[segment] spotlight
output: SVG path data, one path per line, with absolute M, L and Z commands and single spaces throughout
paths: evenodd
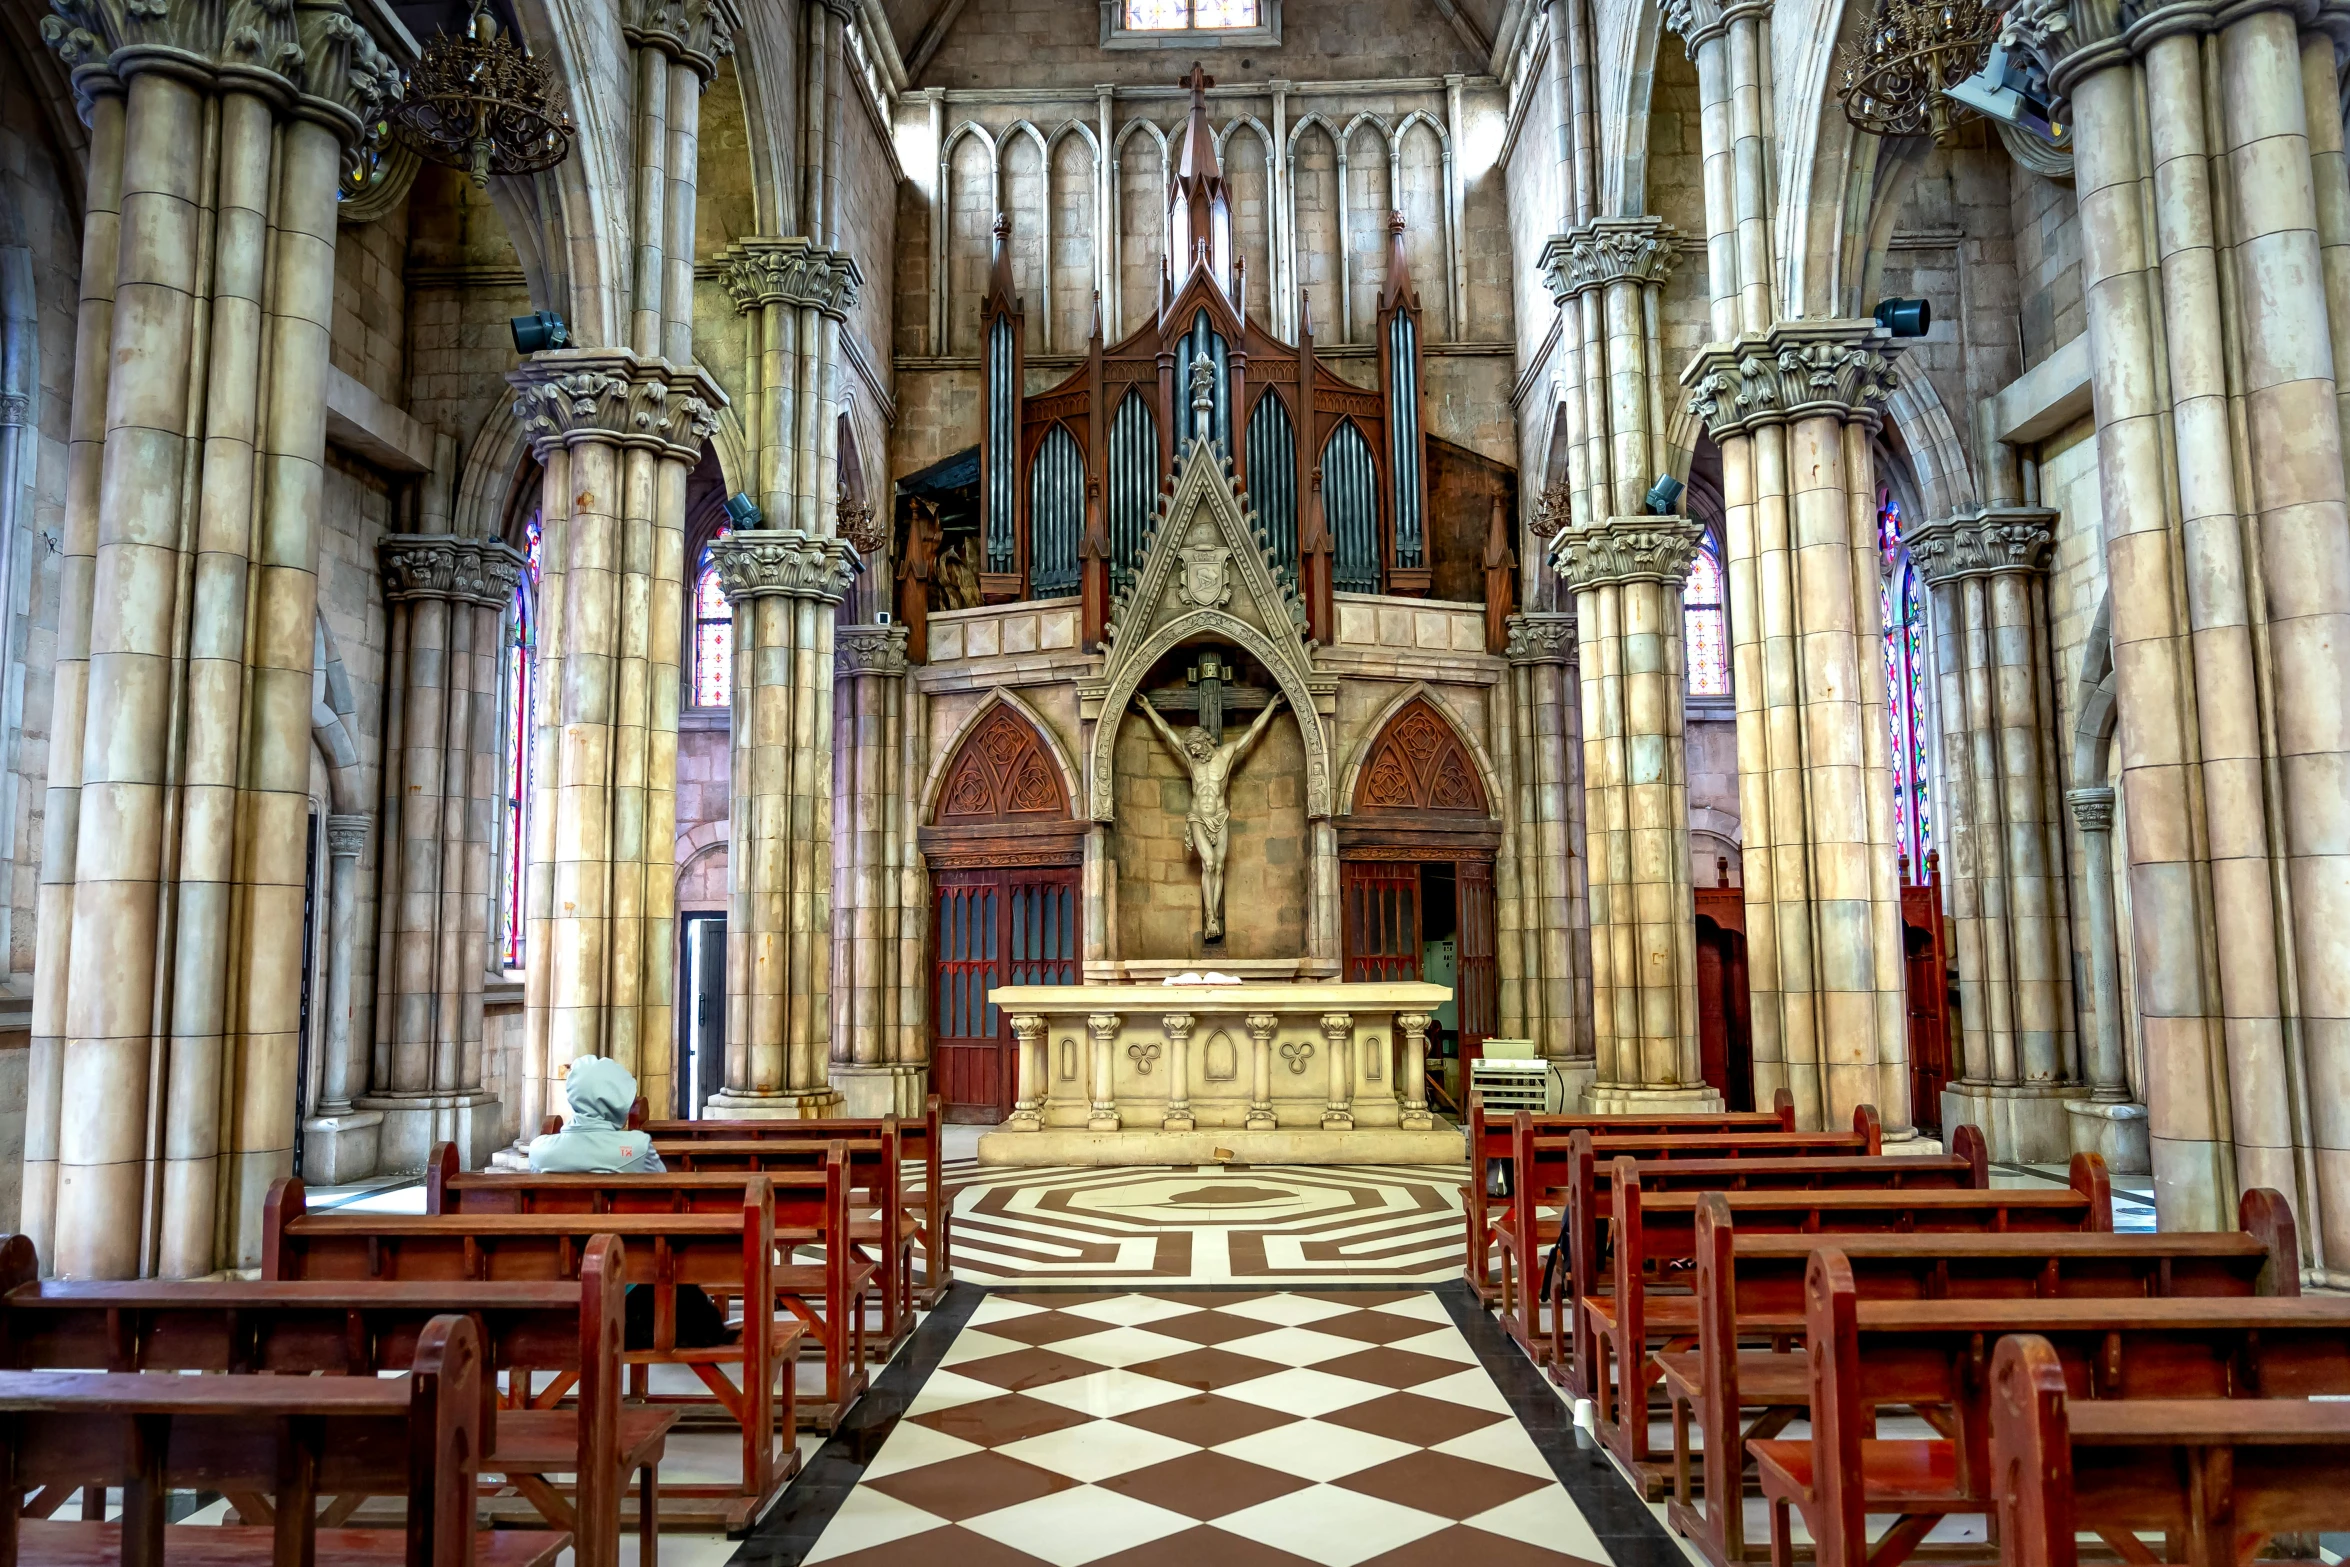
M 760 528 L 764 521 L 762 509 L 747 493 L 738 492 L 726 501 L 725 508 L 732 527 L 737 530 L 748 530 Z
M 1644 505 L 1648 513 L 1655 515 L 1669 515 L 1685 489 L 1683 483 L 1668 474 L 1660 474 L 1644 496 Z
M 567 348 L 572 345 L 567 327 L 560 316 L 551 311 L 538 311 L 526 316 L 512 318 L 509 324 L 517 353 L 528 354 L 546 350 Z
M 2052 103 L 2039 66 L 2020 51 L 2012 54 L 2004 45 L 1994 44 L 1980 70 L 1945 90 L 1950 98 L 1990 119 L 2015 125 L 2056 146 L 2066 145 L 2066 129 L 2051 118 Z
M 1892 298 L 1880 301 L 1873 311 L 1874 318 L 1896 338 L 1918 338 L 1929 334 L 1932 323 L 1932 312 L 1929 300 Z

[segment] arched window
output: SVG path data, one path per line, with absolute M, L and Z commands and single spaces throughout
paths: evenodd
M 1928 733 L 1925 596 L 1914 566 L 1900 538 L 1901 518 L 1899 502 L 1888 494 L 1882 498 L 1878 521 L 1880 550 L 1886 566 L 1880 582 L 1897 847 L 1909 862 L 1912 877 L 1923 877 L 1925 856 L 1933 847 L 1927 740 Z
M 701 550 L 692 599 L 694 625 L 691 679 L 692 705 L 698 708 L 725 708 L 731 705 L 731 665 L 733 646 L 733 613 L 719 580 L 709 545 L 730 531 L 721 525 Z
M 1722 567 L 1715 539 L 1709 530 L 1702 537 L 1684 589 L 1684 653 L 1688 695 L 1696 697 L 1726 697 L 1731 695 Z
M 504 840 L 500 847 L 503 866 L 500 890 L 501 966 L 512 970 L 523 963 L 524 896 L 527 874 L 527 817 L 532 778 L 536 624 L 535 601 L 541 573 L 542 531 L 540 515 L 533 513 L 524 525 L 525 570 L 518 581 L 508 619 L 504 698 L 508 714 L 502 770 L 506 800 Z

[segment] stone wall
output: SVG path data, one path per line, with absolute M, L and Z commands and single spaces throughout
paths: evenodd
M 534 309 L 516 252 L 497 209 L 461 173 L 428 167 L 420 173 L 408 207 L 409 374 L 404 397 L 393 397 L 421 422 L 470 444 L 494 416 L 502 419 L 513 397 L 503 375 L 517 364 L 509 321 Z M 458 530 L 480 533 L 496 526 L 500 518 L 458 517 Z
M 2012 172 L 2010 203 L 2019 277 L 2022 350 L 2026 367 L 2036 364 L 2086 330 L 2086 310 L 2080 277 L 2081 255 L 2076 195 L 2072 184 L 2060 184 L 2017 167 Z
M 332 334 L 329 344 L 330 362 L 390 405 L 404 406 L 407 399 L 407 294 L 404 277 L 408 240 L 408 208 L 403 204 L 374 223 L 341 225 L 337 238 Z
M 1237 959 L 1297 957 L 1306 950 L 1310 847 L 1304 808 L 1304 750 L 1294 721 L 1276 719 L 1229 786 L 1230 820 L 1224 905 L 1226 942 L 1218 955 Z M 1197 942 L 1202 923 L 1198 864 L 1186 847 L 1185 815 L 1191 799 L 1188 775 L 1139 714 L 1129 713 L 1119 731 L 1114 754 L 1116 777 L 1119 955 L 1129 959 L 1210 957 Z
M 1158 86 L 1175 80 L 1195 56 L 1195 46 L 1181 43 L 1166 49 L 1104 51 L 1094 7 L 1072 7 L 1063 0 L 972 0 L 915 85 L 966 88 L 1016 80 L 1026 87 Z M 1282 42 L 1219 50 L 1206 61 L 1209 71 L 1228 85 L 1280 77 L 1352 79 L 1413 74 L 1478 73 L 1488 64 L 1443 22 L 1440 12 L 1418 0 L 1287 0 L 1282 9 Z

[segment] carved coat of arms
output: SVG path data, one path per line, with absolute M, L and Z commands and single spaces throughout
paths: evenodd
M 1182 570 L 1176 586 L 1178 598 L 1194 608 L 1221 608 L 1230 602 L 1234 592 L 1229 571 L 1231 551 L 1226 545 L 1190 546 L 1181 551 Z

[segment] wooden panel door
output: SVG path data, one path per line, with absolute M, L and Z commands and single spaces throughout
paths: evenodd
M 1419 865 L 1410 862 L 1342 861 L 1342 895 L 1345 980 L 1356 983 L 1385 983 L 1418 981 L 1422 966 Z
M 1458 941 L 1456 993 L 1460 1059 L 1466 1063 L 1481 1057 L 1482 1043 L 1499 1029 L 1493 866 L 1485 860 L 1456 861 Z
M 991 988 L 1008 984 L 1074 984 L 1078 977 L 1078 869 L 1065 867 L 946 871 L 935 875 L 934 967 L 932 1009 L 934 1078 L 949 1120 L 993 1124 L 1009 1117 L 1018 1085 L 1008 1018 L 986 999 Z

